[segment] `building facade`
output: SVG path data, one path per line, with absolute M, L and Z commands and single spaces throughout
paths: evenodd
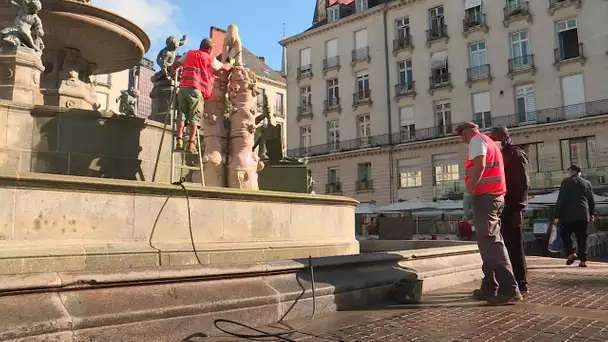
M 558 187 L 570 163 L 577 163 L 585 169 L 584 173 L 597 187 L 607 182 L 608 154 L 608 123 L 608 83 L 604 80 L 608 65 L 608 2 L 572 0 L 452 0 L 448 1 L 434 0 L 317 0 L 312 29 L 281 41 L 287 50 L 288 112 L 297 114 L 288 117 L 288 153 L 292 156 L 308 156 L 317 193 L 338 193 L 366 202 L 373 201 L 380 205 L 414 197 L 431 199 L 458 198 L 463 192 L 466 148 L 453 132 L 459 122 L 474 121 L 483 129 L 496 125 L 509 126 L 515 142 L 524 146 L 529 155 L 532 187 L 539 190 Z
M 144 58 L 140 63 L 133 68 L 129 70 L 129 89 L 132 88 L 138 90 L 139 97 L 137 104 L 137 117 L 144 118 L 148 118 L 152 113 L 152 100 L 150 96 L 153 86 L 151 79 L 155 72 L 154 67 L 154 61 Z
M 128 89 L 129 85 L 129 78 L 130 70 L 125 70 L 110 74 L 97 75 L 93 76 L 97 98 L 100 105 L 100 110 L 107 110 L 117 112 L 119 112 L 119 104 L 115 101 L 120 95 L 122 90 Z

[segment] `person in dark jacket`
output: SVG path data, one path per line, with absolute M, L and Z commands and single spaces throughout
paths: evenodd
M 587 267 L 587 257 L 586 253 L 587 249 L 588 228 L 589 222 L 595 221 L 595 203 L 591 183 L 581 177 L 581 168 L 577 165 L 573 165 L 569 167 L 570 176 L 562 181 L 556 206 L 557 218 L 562 225 L 561 236 L 565 251 L 568 256 L 566 264 L 571 266 L 578 258 L 580 261 L 579 267 Z M 573 247 L 572 234 L 574 234 L 577 240 L 577 251 Z
M 507 190 L 505 197 L 505 207 L 500 217 L 502 222 L 501 231 L 519 288 L 522 295 L 526 295 L 528 291 L 527 278 L 527 267 L 524 249 L 523 216 L 527 203 L 529 184 L 528 166 L 529 162 L 528 157 L 524 150 L 513 143 L 509 135 L 507 128 L 502 126 L 497 126 L 491 129 L 490 137 L 495 141 L 500 143 L 505 167 L 505 174 Z

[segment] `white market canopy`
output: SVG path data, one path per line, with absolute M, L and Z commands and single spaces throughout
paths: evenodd
M 377 207 L 374 205 L 370 203 L 361 203 L 355 207 L 355 214 L 370 215 L 375 214 L 377 211 Z
M 437 209 L 438 204 L 434 202 L 418 198 L 415 198 L 404 201 L 398 202 L 393 203 L 389 205 L 378 208 L 379 211 L 384 212 L 396 212 L 419 211 L 426 210 Z
M 546 204 L 553 205 L 557 203 L 557 200 L 559 195 L 559 191 L 556 191 L 551 193 L 542 195 L 536 196 L 530 199 L 529 199 L 528 203 L 531 204 Z M 597 203 L 606 202 L 608 201 L 608 197 L 601 196 L 597 195 L 594 194 L 594 201 Z

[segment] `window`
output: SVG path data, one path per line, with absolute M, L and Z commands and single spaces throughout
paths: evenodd
M 444 12 L 443 6 L 439 6 L 429 10 L 429 22 L 430 34 L 431 34 L 430 38 L 435 39 L 441 38 L 443 35 L 443 27 L 445 23 Z
M 410 33 L 410 28 L 409 17 L 408 17 L 396 20 L 397 39 L 401 41 L 405 41 L 409 39 Z
M 311 127 L 309 126 L 305 126 L 300 128 L 300 144 L 301 148 L 305 151 L 306 154 L 311 152 L 310 151 L 310 147 L 312 146 L 312 138 Z
M 306 107 L 310 107 L 312 102 L 311 101 L 311 87 L 312 86 L 308 85 L 300 88 L 301 106 Z
M 368 9 L 368 0 L 355 0 L 356 10 L 356 12 L 360 12 Z
M 407 188 L 418 187 L 422 186 L 422 179 L 420 163 L 420 158 L 411 158 L 409 159 L 401 159 L 397 160 L 397 165 L 399 177 L 399 188 Z
M 483 93 L 478 93 L 473 95 L 474 122 L 481 128 L 490 128 L 492 125 L 491 113 L 490 92 L 485 92 Z
M 487 64 L 488 63 L 487 59 L 486 42 L 479 42 L 470 45 L 470 57 L 471 69 L 470 76 L 471 80 L 483 78 L 488 76 L 489 70 Z
M 465 0 L 465 20 L 467 27 L 472 27 L 479 26 L 483 24 L 482 20 L 483 20 L 481 0 Z
M 362 146 L 366 146 L 370 144 L 369 138 L 371 135 L 371 123 L 369 114 L 365 114 L 367 115 L 360 115 L 358 118 L 358 137 L 360 141 L 360 145 Z
M 536 122 L 535 94 L 534 85 L 524 85 L 516 88 L 516 106 L 518 121 L 520 123 L 532 123 Z
M 358 178 L 357 189 L 355 190 L 368 190 L 372 189 L 371 168 L 371 163 L 360 163 L 362 164 L 358 164 Z
M 438 132 L 441 135 L 452 134 L 451 109 L 451 104 L 447 101 L 440 101 L 435 104 L 436 117 L 436 121 Z
M 579 44 L 577 24 L 577 18 L 572 18 L 570 19 L 561 21 L 556 23 L 557 37 L 557 45 L 558 49 L 557 53 L 558 61 L 576 58 L 580 56 L 579 48 Z
M 333 39 L 326 42 L 326 58 L 330 58 L 338 56 L 338 41 L 337 39 Z
M 406 60 L 398 62 L 398 78 L 400 87 L 405 90 L 409 90 L 413 80 L 412 69 L 412 64 L 411 60 Z
M 339 143 L 340 141 L 339 123 L 338 120 L 330 121 L 328 121 L 327 126 L 328 142 L 330 151 L 336 151 L 340 149 Z
M 561 78 L 561 84 L 564 109 L 566 119 L 573 119 L 583 117 L 586 113 L 584 80 L 582 74 L 578 74 L 576 75 L 566 76 Z
M 102 74 L 100 75 L 96 75 L 95 78 L 95 82 L 98 84 L 107 86 L 111 85 L 111 78 L 110 74 Z
M 544 147 L 544 143 L 531 143 L 529 144 L 521 145 L 522 149 L 525 151 L 528 156 L 529 162 L 529 171 L 532 173 L 540 172 L 544 172 L 546 168 L 544 158 L 544 152 L 543 154 Z
M 434 178 L 434 184 L 439 185 L 443 183 L 452 183 L 460 179 L 459 170 L 458 157 L 451 154 L 445 154 L 441 155 L 437 155 L 433 156 Z
M 328 178 L 327 180 L 328 184 L 335 184 L 339 182 L 339 176 L 338 171 L 340 170 L 336 167 L 331 167 L 329 168 L 328 169 Z
M 401 141 L 407 141 L 415 138 L 415 130 L 414 111 L 414 107 L 405 107 L 399 109 L 400 129 Z
M 370 97 L 369 84 L 369 79 L 368 72 L 369 71 L 365 70 L 363 71 L 357 72 L 356 76 L 357 88 L 357 99 L 360 100 L 367 99 Z
M 564 170 L 568 169 L 570 165 L 575 164 L 581 167 L 583 170 L 593 168 L 596 166 L 596 153 L 595 136 L 561 140 L 562 166 Z
M 327 95 L 328 105 L 330 106 L 334 106 L 338 104 L 339 94 L 339 87 L 338 78 L 333 78 L 335 79 L 331 79 L 327 80 Z
M 510 39 L 511 45 L 510 45 L 512 61 L 513 68 L 515 71 L 529 68 L 531 65 L 530 46 L 528 32 L 527 30 L 522 31 L 511 34 Z
M 367 35 L 367 29 L 363 29 L 356 32 L 355 33 L 355 49 L 359 50 L 360 49 L 366 48 L 368 46 Z
M 327 13 L 327 20 L 328 22 L 332 22 L 340 19 L 340 6 L 338 5 L 336 6 L 332 6 L 328 8 Z
M 285 96 L 281 93 L 276 93 L 275 96 L 275 107 L 276 112 L 283 113 L 284 110 L 283 99 L 284 101 L 283 96 Z
M 300 72 L 299 76 L 303 76 L 310 75 L 312 70 L 311 63 L 311 48 L 307 48 L 305 49 L 300 50 Z
M 265 89 L 261 88 L 258 88 L 259 92 L 260 91 L 258 95 L 257 96 L 257 104 L 258 110 L 263 110 L 264 105 L 264 101 Z
M 105 93 L 96 92 L 97 97 L 97 101 L 100 105 L 99 111 L 100 110 L 108 110 L 109 102 L 109 95 Z
M 446 84 L 450 82 L 448 67 L 448 58 L 447 51 L 442 51 L 431 54 L 431 86 L 434 87 Z

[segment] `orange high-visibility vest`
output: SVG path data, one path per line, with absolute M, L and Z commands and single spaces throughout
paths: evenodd
M 487 143 L 486 166 L 478 183 L 471 194 L 476 195 L 491 194 L 498 195 L 502 195 L 506 194 L 506 185 L 502 153 L 498 145 L 490 138 L 484 134 L 478 134 L 473 135 L 483 139 Z M 470 176 L 474 163 L 473 161 L 469 159 L 469 155 L 467 153 L 466 168 L 465 183 L 469 183 Z
M 210 50 L 191 50 L 186 54 L 186 58 L 184 63 L 180 81 L 180 87 L 188 87 L 200 90 L 204 98 L 207 99 L 211 96 L 211 92 L 215 76 L 211 67 L 213 60 Z

